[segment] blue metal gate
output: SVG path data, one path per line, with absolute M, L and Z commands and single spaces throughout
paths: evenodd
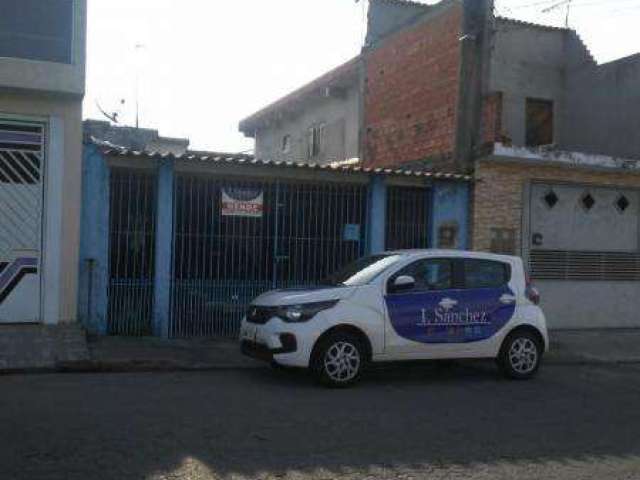
M 169 336 L 174 337 L 211 336 L 236 336 L 243 313 L 252 298 L 269 289 L 315 284 L 349 262 L 364 254 L 366 230 L 367 186 L 359 184 L 232 180 L 191 175 L 177 175 L 175 189 L 174 259 Z
M 110 176 L 110 275 L 108 290 L 108 312 L 107 325 L 108 333 L 114 335 L 142 336 L 151 334 L 151 320 L 153 296 L 154 258 L 156 196 L 156 178 L 153 173 L 128 169 L 112 169 Z
M 423 187 L 416 187 L 394 186 L 388 188 L 387 196 L 386 233 L 385 245 L 388 250 L 429 248 L 429 223 L 431 192 L 429 188 Z

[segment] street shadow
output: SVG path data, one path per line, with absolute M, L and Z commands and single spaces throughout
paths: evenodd
M 198 373 L 15 376 L 0 379 L 0 422 L 3 432 L 0 442 L 1 477 L 14 479 L 159 478 L 174 475 L 178 478 L 261 477 L 295 472 L 326 472 L 325 479 L 347 471 L 427 465 L 442 467 L 507 462 L 518 463 L 573 462 L 583 459 L 628 459 L 640 455 L 640 382 L 636 372 L 621 369 L 546 367 L 533 382 L 513 382 L 502 379 L 492 362 L 456 362 L 450 365 L 429 362 L 374 368 L 356 388 L 335 390 L 318 387 L 308 375 L 299 371 L 278 371 L 267 368 Z
M 451 381 L 455 382 L 504 381 L 493 361 L 483 360 L 463 360 L 439 361 L 430 360 L 379 364 L 371 365 L 356 385 L 349 389 L 380 385 L 387 386 L 396 385 L 405 387 L 416 384 L 425 385 L 425 382 L 438 383 Z M 241 373 L 253 382 L 274 386 L 278 385 L 297 389 L 301 388 L 322 389 L 326 388 L 319 384 L 307 370 L 296 368 L 284 368 L 268 369 L 250 369 Z

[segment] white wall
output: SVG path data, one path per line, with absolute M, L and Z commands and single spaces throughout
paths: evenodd
M 257 132 L 256 139 L 256 156 L 261 159 L 293 161 L 298 162 L 308 162 L 307 153 L 307 132 L 309 127 L 322 123 L 326 123 L 326 141 L 327 147 L 324 153 L 311 161 L 320 163 L 359 157 L 359 90 L 356 85 L 345 91 L 343 97 L 318 98 L 300 112 Z M 288 153 L 283 152 L 281 147 L 284 135 L 291 135 L 291 147 Z
M 77 304 L 77 288 L 79 245 L 79 228 L 81 196 L 82 112 L 82 97 L 65 98 L 28 93 L 0 91 L 0 116 L 15 116 L 44 121 L 48 126 L 48 140 L 45 155 L 44 230 L 43 272 L 44 314 L 43 320 L 47 323 L 56 323 L 76 320 Z
M 539 280 L 534 283 L 541 293 L 541 305 L 546 315 L 549 328 L 603 328 L 640 327 L 640 282 L 571 281 L 565 281 Z
M 83 96 L 85 89 L 86 23 L 86 11 L 87 7 L 86 0 L 74 0 L 74 32 L 72 52 L 73 64 L 67 64 L 11 58 L 0 58 L 0 87 L 24 90 L 23 89 Z M 3 106 L 0 102 L 0 111 Z

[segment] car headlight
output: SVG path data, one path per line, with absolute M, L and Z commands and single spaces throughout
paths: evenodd
M 311 319 L 320 312 L 334 307 L 340 300 L 330 300 L 332 301 L 327 301 L 293 305 L 279 307 L 278 316 L 287 323 L 297 323 L 309 321 Z

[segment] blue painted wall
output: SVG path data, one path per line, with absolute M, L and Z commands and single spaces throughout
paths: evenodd
M 157 210 L 155 248 L 155 268 L 153 314 L 152 322 L 154 335 L 160 337 L 167 338 L 169 333 L 170 298 L 172 274 L 173 242 L 173 214 L 174 178 L 175 174 L 173 160 L 166 159 L 158 167 Z
M 386 223 L 387 186 L 383 177 L 379 176 L 372 176 L 369 190 L 369 208 L 367 236 L 368 242 L 367 252 L 370 254 L 385 252 Z
M 431 213 L 432 211 L 431 232 L 431 244 L 433 248 L 438 248 L 438 232 L 441 226 L 446 225 L 456 225 L 458 230 L 457 249 L 470 249 L 469 243 L 470 239 L 469 234 L 470 184 L 461 182 L 435 182 L 433 186 Z
M 83 150 L 82 181 L 81 232 L 79 263 L 78 317 L 90 333 L 99 334 L 107 334 L 107 318 L 109 271 L 109 199 L 110 177 L 109 169 L 101 152 L 94 145 L 85 145 Z

